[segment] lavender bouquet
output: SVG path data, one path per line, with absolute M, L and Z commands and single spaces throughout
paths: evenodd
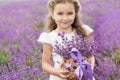
M 58 34 L 61 38 L 62 40 L 62 44 L 57 41 L 56 42 L 55 47 L 54 49 L 56 53 L 62 56 L 63 60 L 61 64 L 61 68 L 64 69 L 70 70 L 68 71 L 71 72 L 67 75 L 69 76 L 67 80 L 93 80 L 92 71 L 91 64 L 90 66 L 90 61 L 87 59 L 90 57 L 96 52 L 96 47 L 93 41 L 89 42 L 87 42 L 80 36 L 71 36 L 73 37 L 69 40 L 66 36 L 65 38 L 65 34 L 63 31 L 62 33 L 58 33 Z

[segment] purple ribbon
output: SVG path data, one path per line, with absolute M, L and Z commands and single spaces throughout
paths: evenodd
M 85 80 L 93 80 L 92 69 L 90 63 L 89 63 L 86 61 L 82 61 L 82 56 L 79 50 L 75 48 L 72 48 L 70 55 L 76 62 L 76 63 L 80 65 L 75 69 L 75 75 L 78 80 L 81 80 L 84 75 Z M 66 68 L 71 66 L 69 65 L 71 64 L 66 64 L 66 66 L 65 64 Z

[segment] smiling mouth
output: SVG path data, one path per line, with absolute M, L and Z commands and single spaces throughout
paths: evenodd
M 64 22 L 61 24 L 68 24 L 70 22 Z

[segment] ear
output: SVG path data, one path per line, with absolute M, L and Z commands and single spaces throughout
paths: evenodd
M 81 12 L 82 7 L 83 6 L 79 5 L 79 9 Z
M 80 12 L 82 10 L 82 6 L 80 4 Z
M 79 4 L 79 0 L 77 0 L 77 2 L 79 6 L 79 10 L 81 11 L 82 7 L 80 3 Z
M 54 13 L 52 12 L 51 11 L 50 15 L 54 20 Z

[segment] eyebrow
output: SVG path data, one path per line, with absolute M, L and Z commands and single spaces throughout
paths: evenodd
M 58 10 L 55 11 L 59 12 L 63 12 L 64 11 Z M 71 11 L 66 11 L 69 12 L 74 12 L 74 10 L 69 10 Z

